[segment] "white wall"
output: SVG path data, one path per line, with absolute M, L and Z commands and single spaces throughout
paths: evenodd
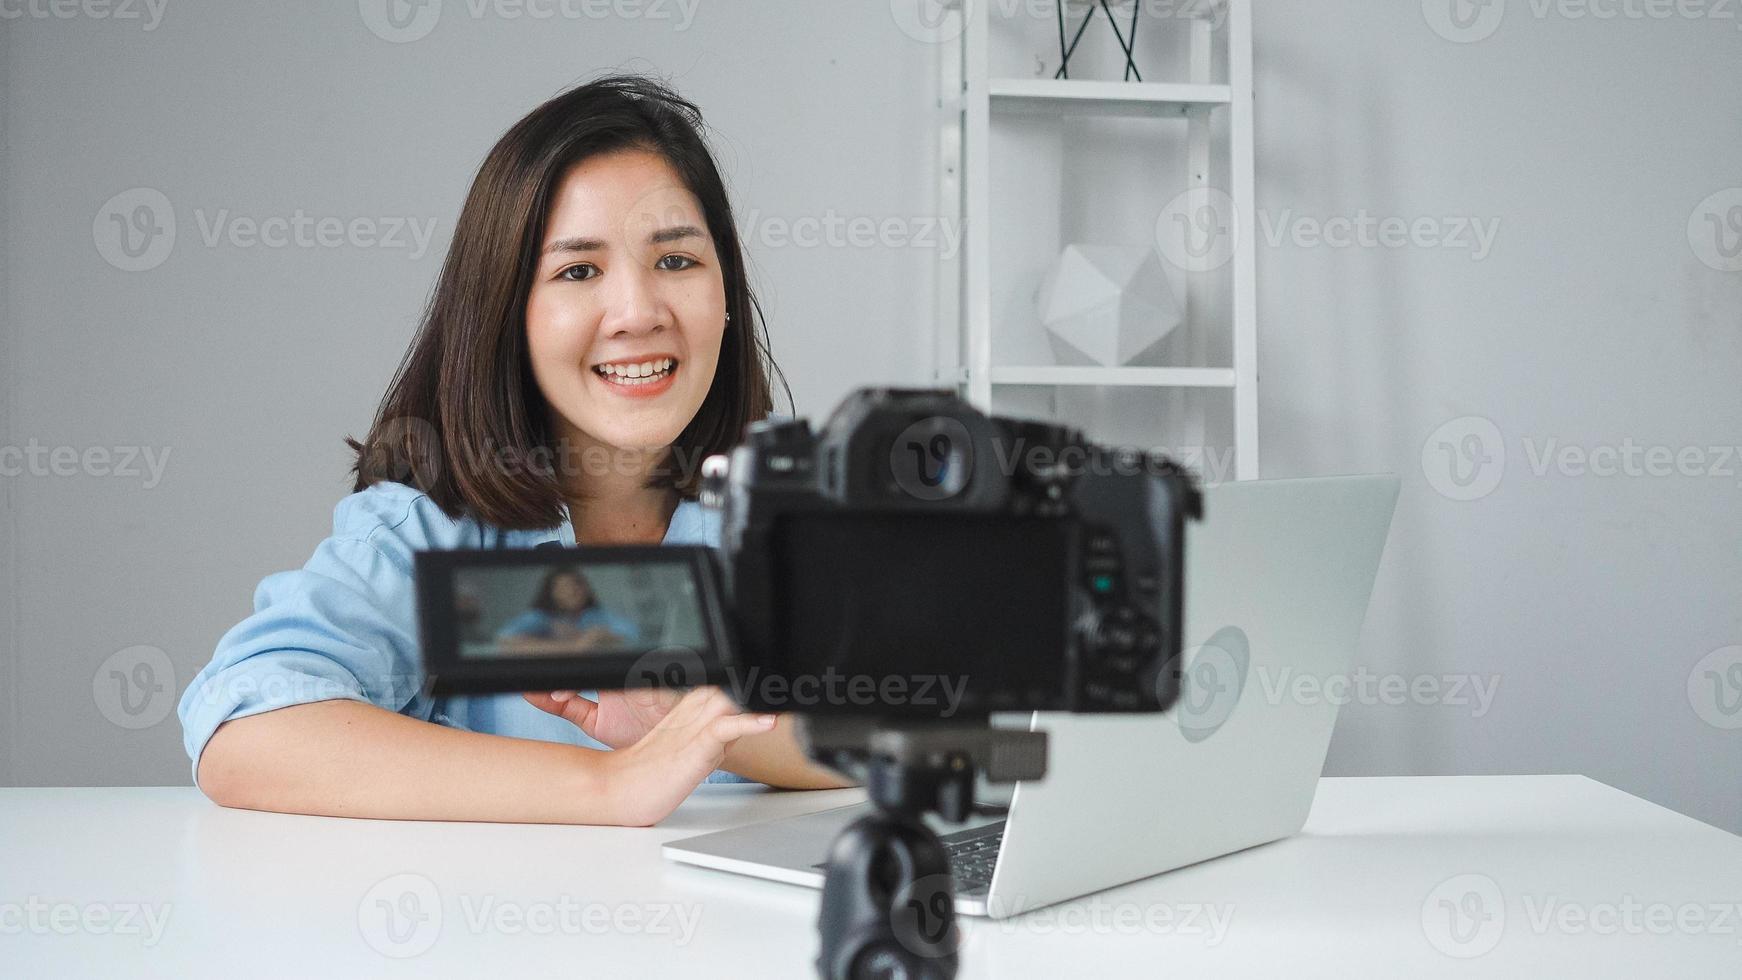
M 1260 203 L 1274 222 L 1285 209 L 1320 219 L 1367 210 L 1376 216 L 1477 218 L 1500 225 L 1489 256 L 1448 248 L 1260 247 L 1261 432 L 1266 476 L 1392 469 L 1406 481 L 1369 621 L 1362 659 L 1379 673 L 1499 678 L 1491 710 L 1445 704 L 1358 707 L 1343 715 L 1328 771 L 1335 773 L 1578 772 L 1742 832 L 1742 731 L 1705 722 L 1688 695 L 1690 672 L 1710 652 L 1742 641 L 1742 463 L 1707 477 L 1599 476 L 1532 467 L 1551 439 L 1561 446 L 1721 447 L 1742 444 L 1742 273 L 1709 267 L 1691 245 L 1687 226 L 1709 194 L 1742 185 L 1742 32 L 1738 20 L 1536 19 L 1531 3 L 1513 0 L 1491 37 L 1456 44 L 1428 29 L 1421 3 L 1270 3 L 1262 6 L 1257 37 Z M 1442 425 L 1472 416 L 1492 421 L 1505 447 L 1493 492 L 1472 501 L 1447 499 L 1428 478 L 1456 489 L 1443 453 L 1422 464 L 1422 447 Z M 1705 688 L 1704 716 L 1742 725 L 1742 715 L 1724 716 Z M 1459 443 L 1472 422 L 1447 432 Z
M 0 584 L 15 573 L 0 650 L 7 659 L 0 780 L 23 784 L 183 782 L 187 775 L 173 716 L 136 731 L 106 719 L 139 720 L 92 691 L 105 657 L 138 644 L 161 648 L 183 685 L 247 607 L 256 580 L 305 559 L 344 489 L 341 435 L 360 433 L 410 332 L 471 171 L 492 140 L 523 110 L 570 81 L 609 66 L 658 67 L 701 103 L 721 132 L 739 208 L 779 221 L 828 215 L 915 218 L 933 214 L 935 50 L 897 30 L 888 3 L 702 3 L 691 22 L 474 20 L 452 2 L 426 38 L 392 45 L 369 32 L 354 5 L 170 3 L 155 30 L 105 19 L 4 21 L 3 226 L 5 445 L 146 446 L 172 454 L 157 486 L 119 477 L 6 477 Z M 1258 171 L 1264 223 L 1358 215 L 1499 223 L 1483 258 L 1453 247 L 1351 248 L 1260 241 L 1261 429 L 1266 477 L 1391 469 L 1406 483 L 1360 658 L 1371 672 L 1499 684 L 1487 712 L 1443 698 L 1346 707 L 1328 768 L 1331 773 L 1582 772 L 1733 830 L 1742 830 L 1742 737 L 1718 700 L 1690 699 L 1689 678 L 1707 653 L 1742 642 L 1742 515 L 1737 476 L 1613 477 L 1532 472 L 1543 445 L 1713 447 L 1742 442 L 1742 274 L 1708 266 L 1687 233 L 1704 198 L 1742 183 L 1742 34 L 1731 21 L 1572 19 L 1513 0 L 1491 37 L 1461 45 L 1433 32 L 1419 2 L 1276 2 L 1257 10 Z M 823 412 L 853 384 L 927 380 L 935 249 L 776 246 L 753 234 L 750 246 L 801 413 Z M 423 258 L 392 250 L 205 247 L 195 215 L 223 208 L 244 215 L 414 216 L 438 228 Z M 154 270 L 123 273 L 98 255 L 92 223 L 112 194 L 142 185 L 163 191 L 180 222 L 174 251 Z M 1422 448 L 1442 425 L 1473 416 L 1493 422 L 1507 455 L 1497 486 L 1480 499 L 1458 502 L 1445 457 Z

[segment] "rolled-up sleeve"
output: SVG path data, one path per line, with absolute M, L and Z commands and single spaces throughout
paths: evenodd
M 335 535 L 322 542 L 303 569 L 269 575 L 256 588 L 253 613 L 222 636 L 211 660 L 185 690 L 177 709 L 196 782 L 200 756 L 208 740 L 223 722 L 297 704 L 337 699 L 361 700 L 399 713 L 417 694 L 424 683 L 413 628 L 413 584 L 408 556 L 392 558 L 366 538 Z

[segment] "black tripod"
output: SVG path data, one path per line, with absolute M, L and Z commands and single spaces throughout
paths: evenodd
M 800 730 L 810 754 L 823 763 L 861 778 L 877 811 L 847 827 L 831 846 L 819 919 L 820 949 L 816 963 L 819 975 L 830 980 L 948 980 L 957 974 L 959 937 L 954 910 L 955 889 L 944 845 L 922 820 L 933 811 L 949 822 L 962 822 L 972 810 L 977 758 L 991 782 L 1041 778 L 1045 770 L 1045 733 L 989 729 L 984 722 L 883 728 L 865 721 L 808 719 Z

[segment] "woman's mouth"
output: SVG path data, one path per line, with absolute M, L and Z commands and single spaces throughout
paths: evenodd
M 634 362 L 615 362 L 596 365 L 591 370 L 608 387 L 621 395 L 650 396 L 668 389 L 679 365 L 675 358 L 662 356 Z

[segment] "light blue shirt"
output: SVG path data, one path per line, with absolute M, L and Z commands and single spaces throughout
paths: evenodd
M 220 638 L 211 662 L 193 679 L 177 705 L 196 782 L 200 754 L 222 722 L 300 703 L 344 699 L 370 703 L 410 717 L 465 730 L 606 749 L 570 722 L 529 705 L 520 694 L 433 697 L 426 689 L 417 640 L 412 554 L 422 549 L 531 548 L 551 541 L 573 546 L 574 532 L 566 511 L 561 527 L 536 531 L 506 531 L 469 518 L 456 521 L 443 513 L 425 493 L 403 484 L 383 482 L 342 499 L 334 509 L 332 535 L 320 543 L 304 568 L 267 575 L 254 592 L 254 612 Z M 683 500 L 673 514 L 662 544 L 720 546 L 720 513 Z M 708 782 L 744 782 L 733 773 L 715 772 Z

